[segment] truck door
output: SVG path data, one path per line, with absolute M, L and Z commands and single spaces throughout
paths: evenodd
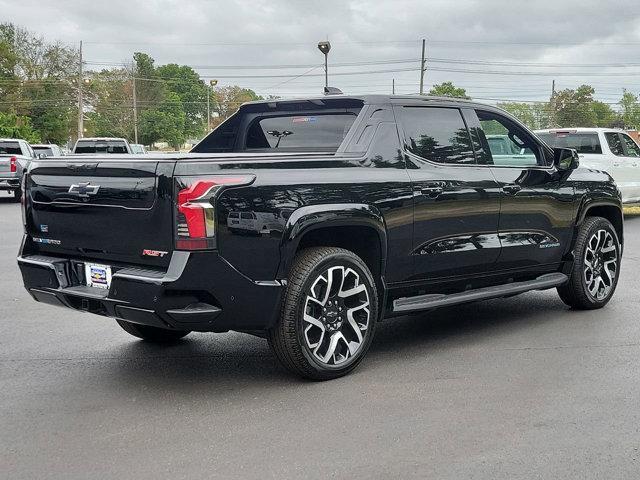
M 424 280 L 473 275 L 489 271 L 497 260 L 500 250 L 500 243 L 497 236 L 498 228 L 500 193 L 498 186 L 489 169 L 476 163 L 472 138 L 460 109 L 451 107 L 411 106 L 396 106 L 396 112 L 403 134 L 405 151 L 408 159 L 407 167 L 412 183 L 414 199 L 414 223 L 413 246 L 414 280 Z
M 617 133 L 621 140 L 624 153 L 623 157 L 616 160 L 621 164 L 620 167 L 623 170 L 628 193 L 628 198 L 624 198 L 626 202 L 633 203 L 640 201 L 640 148 L 632 138 L 624 132 Z
M 498 134 L 508 138 L 521 153 L 512 157 L 493 152 L 487 141 L 478 158 L 481 163 L 488 164 L 501 190 L 499 233 L 502 249 L 495 270 L 517 269 L 522 271 L 527 268 L 544 270 L 556 268 L 569 247 L 574 220 L 574 189 L 554 167 L 552 158 L 532 134 L 513 120 L 494 111 L 475 109 L 478 123 L 483 133 L 482 137 Z

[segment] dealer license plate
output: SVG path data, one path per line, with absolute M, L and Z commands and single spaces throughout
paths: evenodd
M 86 263 L 85 266 L 85 277 L 87 286 L 98 288 L 108 289 L 110 286 L 112 274 L 110 266 L 91 264 Z

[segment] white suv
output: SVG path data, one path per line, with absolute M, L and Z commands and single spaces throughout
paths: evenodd
M 538 130 L 534 132 L 551 147 L 563 147 L 577 149 L 580 159 L 580 167 L 605 171 L 611 175 L 621 191 L 624 203 L 640 203 L 640 147 L 627 133 L 620 129 L 592 128 L 567 128 L 565 129 L 556 129 Z

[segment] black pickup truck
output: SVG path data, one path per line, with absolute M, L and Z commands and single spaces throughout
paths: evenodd
M 276 356 L 289 369 L 311 379 L 330 379 L 347 373 L 358 365 L 370 346 L 378 320 L 478 300 L 510 296 L 533 290 L 557 288 L 563 302 L 577 309 L 601 308 L 612 298 L 619 275 L 623 237 L 623 219 L 620 193 L 608 173 L 579 168 L 575 150 L 551 149 L 515 119 L 498 108 L 462 100 L 422 96 L 362 96 L 330 95 L 299 100 L 272 100 L 245 104 L 188 154 L 169 156 L 78 156 L 32 162 L 24 180 L 24 237 L 18 259 L 26 289 L 38 301 L 115 318 L 124 331 L 148 341 L 172 342 L 192 332 L 240 331 L 266 337 Z

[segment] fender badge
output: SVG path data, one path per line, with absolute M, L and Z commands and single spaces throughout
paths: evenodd
M 169 252 L 163 251 L 153 250 L 147 249 L 143 249 L 142 251 L 142 255 L 144 256 L 159 257 L 163 257 Z
M 46 244 L 57 245 L 61 245 L 61 241 L 56 239 L 41 238 L 37 237 L 32 237 L 32 240 L 37 243 Z

